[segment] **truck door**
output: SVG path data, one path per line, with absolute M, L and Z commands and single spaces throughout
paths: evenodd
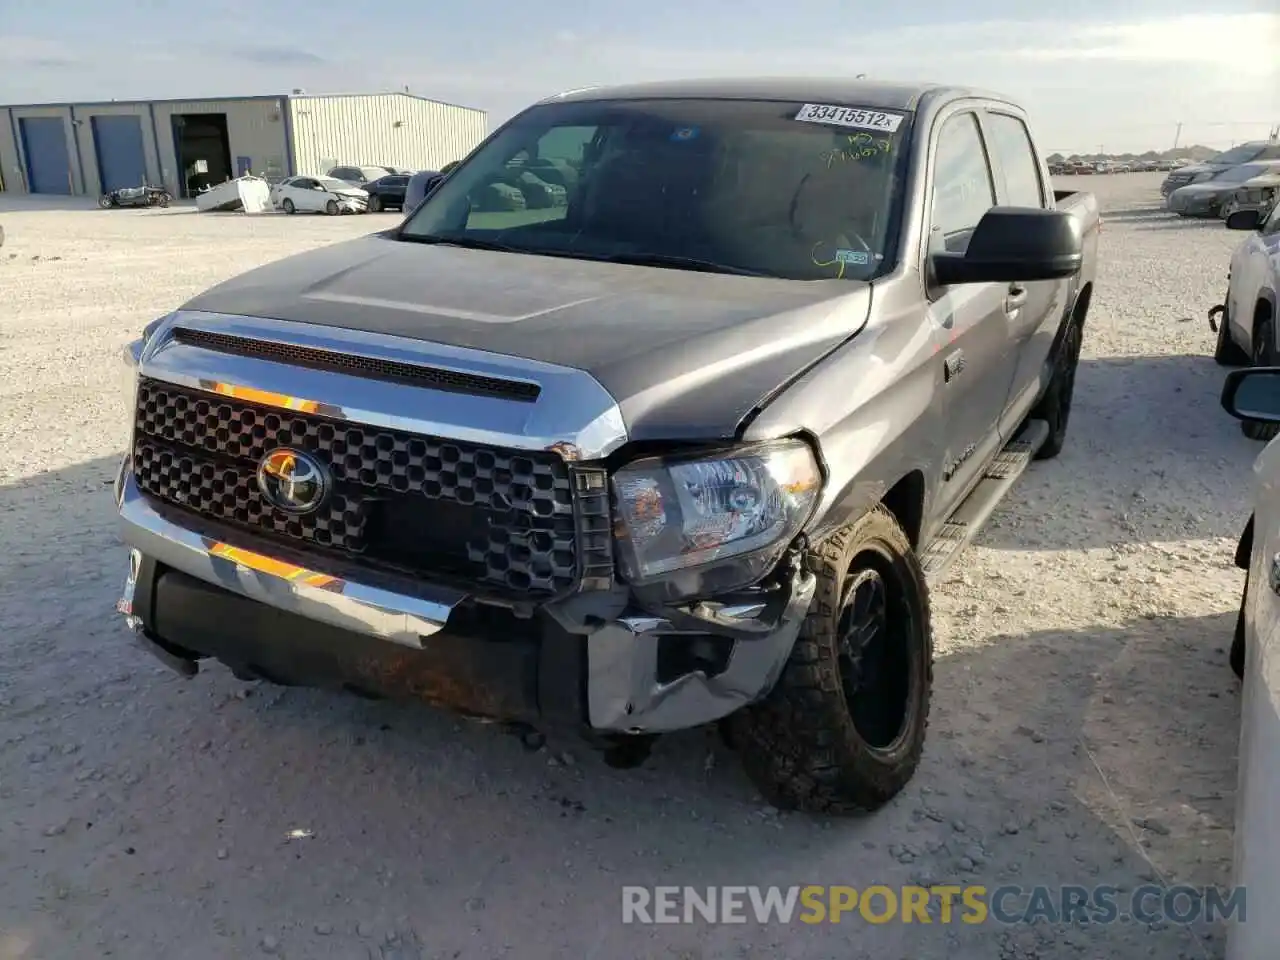
M 961 108 L 935 125 L 924 271 L 928 313 L 934 332 L 945 441 L 937 486 L 938 505 L 945 515 L 970 490 L 1001 445 L 998 424 L 1008 398 L 1016 361 L 1008 318 L 1009 285 L 995 283 L 940 286 L 933 282 L 927 255 L 939 252 L 963 252 L 978 221 L 996 202 L 995 182 L 976 112 Z
M 1040 381 L 1063 315 L 1068 307 L 1066 299 L 1073 286 L 1071 279 L 1013 283 L 1006 286 L 1010 309 L 1006 316 L 1016 360 L 1002 422 L 1017 426 L 1035 401 L 1039 391 Z M 1046 208 L 1052 206 L 1051 186 L 1043 181 L 1040 164 L 1026 126 L 1020 117 L 991 108 L 979 114 L 996 175 L 997 195 L 1002 206 Z

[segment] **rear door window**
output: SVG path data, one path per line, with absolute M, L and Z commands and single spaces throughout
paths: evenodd
M 952 116 L 945 121 L 939 135 L 934 164 L 934 181 L 931 220 L 931 243 L 949 252 L 962 253 L 966 250 L 971 234 L 984 214 L 997 202 L 989 162 L 976 116 L 971 111 Z
M 1005 194 L 1004 202 L 1012 206 L 1044 207 L 1044 196 L 1039 167 L 1026 126 L 1019 118 L 1007 114 L 987 113 L 986 120 L 992 153 L 998 161 L 1004 178 Z

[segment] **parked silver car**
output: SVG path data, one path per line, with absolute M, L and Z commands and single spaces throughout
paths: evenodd
M 1280 913 L 1266 908 L 1280 890 L 1280 818 L 1276 814 L 1276 799 L 1280 794 L 1280 603 L 1280 444 L 1271 442 L 1254 462 L 1254 512 L 1238 545 L 1235 562 L 1247 570 L 1231 658 L 1243 680 L 1235 819 L 1232 888 L 1246 888 L 1250 899 L 1265 906 L 1248 912 L 1247 923 L 1237 917 L 1228 928 L 1226 960 L 1251 960 L 1275 956 L 1280 939 Z M 1227 376 L 1221 399 L 1225 410 L 1244 421 L 1262 422 L 1280 430 L 1280 366 L 1234 371 Z
M 1250 184 L 1255 180 L 1280 172 L 1280 160 L 1246 163 L 1219 171 L 1209 179 L 1178 188 L 1168 195 L 1166 202 L 1167 209 L 1181 216 L 1215 218 L 1220 216 L 1223 206 L 1230 200 L 1237 190 Z
M 1210 179 L 1223 170 L 1249 162 L 1280 159 L 1280 140 L 1265 140 L 1241 144 L 1219 154 L 1204 163 L 1191 163 L 1175 168 L 1161 185 L 1161 194 L 1166 197 L 1180 187 Z

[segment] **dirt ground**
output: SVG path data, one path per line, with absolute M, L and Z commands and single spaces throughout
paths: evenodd
M 243 683 L 216 665 L 185 682 L 132 646 L 113 608 L 126 568 L 113 526 L 110 481 L 127 429 L 118 349 L 152 319 L 214 282 L 275 258 L 392 225 L 395 215 L 331 218 L 92 210 L 79 201 L 0 200 L 0 450 L 0 882 L 0 960 L 281 956 L 304 960 L 471 960 L 577 958 L 876 960 L 1221 957 L 1222 929 L 1208 925 L 870 924 L 855 916 L 837 924 L 623 926 L 622 885 L 959 884 L 1042 886 L 1228 883 L 1239 707 L 1225 656 L 1243 577 L 1230 559 L 1248 511 L 1249 466 L 1259 450 L 1217 406 L 1221 381 L 1203 314 L 1223 294 L 1229 254 L 1242 235 L 1161 212 L 1155 175 L 1119 175 L 1059 183 L 1097 191 L 1107 215 L 1068 448 L 1058 460 L 1034 466 L 934 600 L 937 647 L 935 708 L 924 763 L 912 785 L 888 809 L 862 820 L 827 822 L 765 808 L 718 739 L 703 730 L 666 739 L 644 769 L 613 771 L 575 742 L 553 742 L 535 753 L 496 727 L 472 725 L 427 708 Z

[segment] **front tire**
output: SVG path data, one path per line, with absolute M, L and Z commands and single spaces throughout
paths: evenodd
M 1257 367 L 1274 365 L 1274 341 L 1270 319 L 1262 319 L 1254 324 L 1254 339 L 1252 355 L 1252 365 Z M 1240 425 L 1243 435 L 1252 440 L 1268 442 L 1276 437 L 1280 430 L 1280 424 L 1267 423 L 1250 420 L 1241 420 Z
M 336 216 L 339 212 L 339 207 L 336 201 L 331 199 L 325 204 L 325 211 L 328 216 Z
M 874 811 L 896 796 L 914 775 L 923 751 L 932 686 L 932 640 L 928 591 L 924 575 L 906 534 L 887 510 L 879 506 L 812 549 L 805 560 L 819 579 L 810 609 L 782 674 L 772 692 L 730 718 L 747 774 L 768 801 L 777 807 L 832 815 Z
M 108 209 L 113 206 L 113 199 L 110 195 L 104 194 L 99 198 L 99 206 L 103 209 Z
M 368 211 L 374 213 L 382 212 L 383 207 L 381 197 L 375 194 L 369 197 L 368 206 Z
M 291 199 L 285 198 L 282 203 L 282 207 L 285 213 L 291 215 L 296 213 L 296 209 L 295 205 Z

